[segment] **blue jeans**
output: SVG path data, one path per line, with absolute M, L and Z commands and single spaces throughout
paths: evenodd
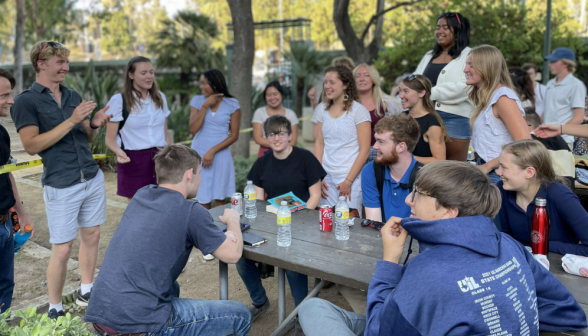
M 298 313 L 299 321 L 306 336 L 322 336 L 326 335 L 349 336 L 363 336 L 366 325 L 366 318 L 365 316 L 344 310 L 333 304 L 325 300 L 317 298 L 311 298 L 305 302 L 301 306 Z
M 0 223 L 0 307 L 0 313 L 2 313 L 9 308 L 10 308 L 11 304 L 14 286 L 14 250 L 13 227 L 10 217 L 6 222 Z
M 472 135 L 470 125 L 470 119 L 462 116 L 437 110 L 438 113 L 443 121 L 445 127 L 447 131 L 450 138 L 465 140 L 470 139 Z
M 259 307 L 264 304 L 267 299 L 266 293 L 261 280 L 255 261 L 250 260 L 242 257 L 236 265 L 237 270 L 243 281 L 249 293 L 254 305 Z M 292 295 L 297 307 L 304 299 L 308 293 L 308 276 L 292 271 L 286 270 L 285 272 L 289 282 Z
M 182 336 L 186 335 L 209 336 L 217 336 L 231 335 L 244 336 L 248 335 L 251 325 L 250 321 L 251 317 L 249 310 L 245 305 L 239 302 L 227 300 L 212 301 L 208 300 L 182 299 L 174 297 L 172 300 L 172 308 L 169 319 L 165 326 L 158 332 L 149 334 L 149 336 Z
M 495 185 L 499 182 L 501 181 L 501 180 L 500 176 L 497 175 L 496 170 L 497 169 L 493 169 L 488 175 L 489 178 L 491 182 Z M 482 165 L 486 163 L 486 161 L 481 158 L 478 157 L 477 161 L 477 165 Z

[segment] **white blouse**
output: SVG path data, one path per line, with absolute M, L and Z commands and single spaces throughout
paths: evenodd
M 484 161 L 488 162 L 500 156 L 503 145 L 508 144 L 514 141 L 505 124 L 494 116 L 492 109 L 493 105 L 497 102 L 500 97 L 505 96 L 517 102 L 520 113 L 524 116 L 525 112 L 517 95 L 514 91 L 506 87 L 501 87 L 495 91 L 487 107 L 477 118 L 474 123 L 472 133 L 472 144 L 475 151 Z
M 149 95 L 146 100 L 140 99 L 140 104 L 135 106 L 133 111 L 129 111 L 129 115 L 120 133 L 116 139 L 118 146 L 121 146 L 121 137 L 124 144 L 125 150 L 141 150 L 168 145 L 165 139 L 165 123 L 166 119 L 170 114 L 165 95 L 160 91 L 163 102 L 163 108 L 158 108 Z M 120 93 L 113 96 L 108 103 L 109 108 L 108 113 L 114 114 L 110 122 L 119 122 L 123 120 L 122 111 L 122 96 Z

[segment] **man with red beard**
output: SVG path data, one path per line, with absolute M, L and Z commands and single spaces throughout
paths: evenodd
M 363 198 L 367 219 L 380 222 L 386 222 L 391 217 L 405 218 L 410 216 L 410 208 L 405 202 L 405 198 L 411 191 L 411 185 L 416 176 L 415 172 L 423 166 L 416 161 L 412 153 L 420 137 L 420 131 L 417 121 L 413 118 L 403 113 L 382 118 L 374 128 L 376 141 L 374 145 L 377 155 L 374 161 L 365 165 L 361 173 Z

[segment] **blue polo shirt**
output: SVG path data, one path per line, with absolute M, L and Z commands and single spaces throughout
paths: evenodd
M 581 204 L 578 198 L 571 190 L 561 183 L 553 183 L 541 187 L 535 197 L 545 198 L 547 202 L 546 209 L 550 220 L 549 237 L 549 251 L 561 254 L 568 253 L 583 256 L 588 256 L 588 214 Z M 504 190 L 502 181 L 497 184 L 500 190 L 502 198 L 502 205 L 499 213 L 502 232 L 507 233 L 525 246 L 530 246 L 530 235 L 532 218 L 535 208 L 534 201 L 530 203 L 525 212 L 516 202 L 516 192 Z
M 408 184 L 411 173 L 417 161 L 413 158 L 409 167 L 400 181 L 396 181 L 391 177 L 389 167 L 385 166 L 385 177 L 383 189 L 383 199 L 386 221 L 392 216 L 403 218 L 409 217 L 411 212 L 410 208 L 404 201 L 411 191 L 406 188 L 402 188 L 400 184 Z M 363 196 L 363 203 L 366 208 L 381 208 L 379 196 L 373 164 L 374 160 L 364 166 L 361 173 L 361 180 Z

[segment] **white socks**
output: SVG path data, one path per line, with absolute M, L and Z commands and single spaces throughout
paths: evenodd
M 63 311 L 63 307 L 62 302 L 57 303 L 59 304 L 50 304 L 49 309 L 49 310 L 54 309 L 56 309 L 57 312 L 62 311 Z
M 89 283 L 91 284 L 81 284 L 81 294 L 84 295 L 89 292 L 90 292 L 93 286 L 93 283 Z

